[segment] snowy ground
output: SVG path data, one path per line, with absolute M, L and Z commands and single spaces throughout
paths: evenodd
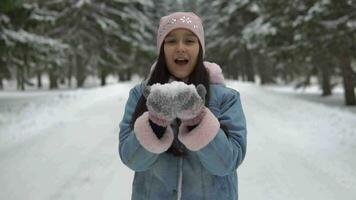
M 117 149 L 118 139 L 118 126 L 129 90 L 135 83 L 123 83 L 102 88 L 73 91 L 49 92 L 29 92 L 22 94 L 15 92 L 0 92 L 0 199 L 13 200 L 34 199 L 39 200 L 52 199 L 105 200 L 118 199 L 123 200 L 130 199 L 131 187 L 133 172 L 123 165 L 118 157 Z M 355 109 L 336 104 L 334 100 L 322 100 L 320 104 L 315 94 L 310 98 L 306 98 L 306 94 L 293 93 L 285 88 L 267 87 L 263 88 L 255 85 L 231 81 L 227 84 L 240 91 L 248 125 L 248 150 L 246 159 L 239 169 L 239 187 L 240 199 L 257 200 L 350 200 L 356 198 L 356 160 L 354 155 L 356 151 L 356 116 Z

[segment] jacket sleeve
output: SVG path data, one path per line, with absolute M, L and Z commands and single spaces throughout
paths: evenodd
M 239 94 L 237 91 L 231 89 L 229 93 L 222 96 L 223 100 L 218 111 L 213 111 L 218 119 L 220 124 L 220 127 L 217 134 L 211 142 L 203 148 L 196 152 L 203 166 L 214 175 L 224 176 L 235 171 L 244 159 L 246 152 L 246 134 L 247 134 L 245 117 L 243 112 Z
M 123 118 L 119 126 L 120 129 L 119 134 L 119 154 L 122 162 L 130 168 L 135 171 L 144 171 L 150 168 L 154 163 L 157 159 L 159 155 L 151 152 L 145 149 L 139 142 L 130 125 L 131 120 L 137 103 L 140 97 L 138 86 L 130 90 L 129 97 L 126 104 Z

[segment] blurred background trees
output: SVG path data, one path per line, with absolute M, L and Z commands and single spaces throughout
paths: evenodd
M 192 1 L 132 0 L 2 0 L 0 4 L 0 89 L 4 80 L 15 79 L 19 90 L 24 90 L 28 87 L 42 87 L 44 77 L 48 78 L 50 88 L 54 89 L 62 85 L 69 87 L 82 87 L 87 77 L 94 76 L 99 79 L 101 85 L 105 85 L 108 75 L 116 76 L 119 81 L 131 80 L 132 75 L 146 76 L 156 56 L 155 41 L 157 28 L 160 17 L 174 11 L 193 11 L 203 17 L 207 44 L 207 60 L 220 63 L 227 78 L 264 84 L 276 83 L 281 84 L 294 84 L 296 88 L 309 86 L 312 77 L 317 77 L 323 96 L 331 95 L 334 86 L 341 84 L 345 92 L 345 105 L 356 105 L 355 93 L 356 77 L 356 1 L 350 0 L 200 0 Z

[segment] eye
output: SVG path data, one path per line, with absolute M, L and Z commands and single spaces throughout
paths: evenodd
M 176 43 L 176 39 L 172 38 L 167 38 L 164 42 L 168 44 L 172 44 Z
M 193 44 L 197 42 L 197 39 L 195 38 L 187 38 L 186 40 L 185 38 L 185 43 L 189 44 Z

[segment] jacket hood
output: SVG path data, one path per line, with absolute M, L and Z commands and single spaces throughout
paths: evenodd
M 225 82 L 224 77 L 222 73 L 222 71 L 219 65 L 216 64 L 216 63 L 204 61 L 203 63 L 207 70 L 208 70 L 210 81 L 210 83 L 218 84 L 222 84 L 225 85 Z

